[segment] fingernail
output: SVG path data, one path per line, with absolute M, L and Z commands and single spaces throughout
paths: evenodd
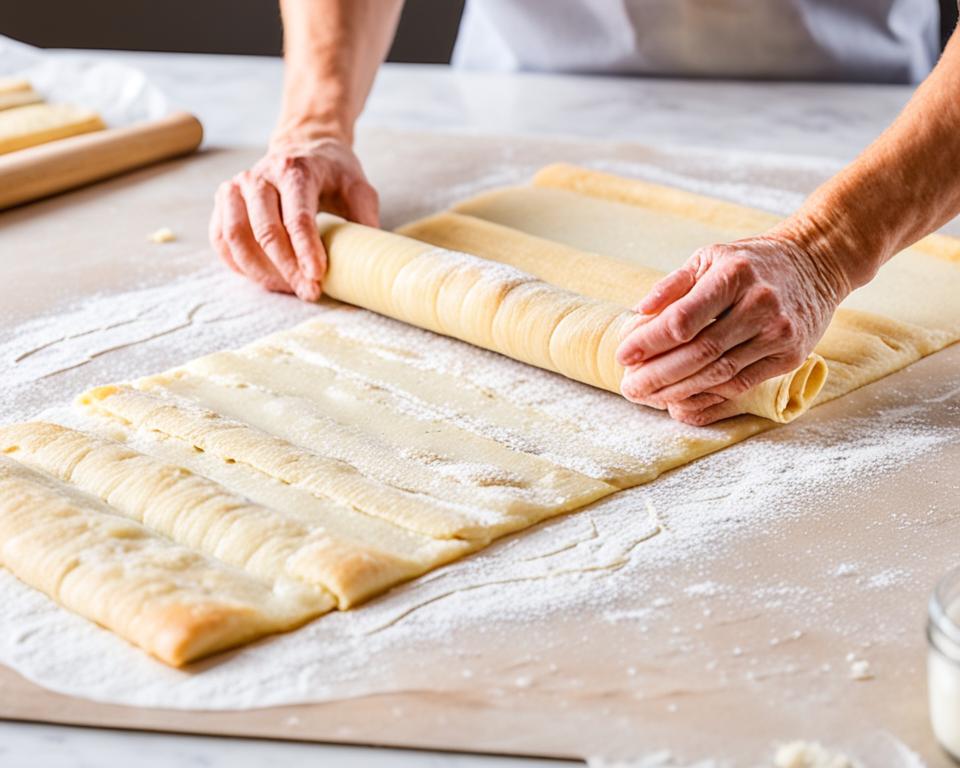
M 297 286 L 297 295 L 302 300 L 312 302 L 318 300 L 320 296 L 320 288 L 317 282 L 308 280 L 299 280 Z

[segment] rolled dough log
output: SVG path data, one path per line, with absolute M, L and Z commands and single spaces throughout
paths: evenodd
M 678 267 L 696 247 L 746 237 L 770 227 L 780 219 L 776 215 L 681 190 L 562 164 L 545 167 L 535 177 L 533 186 L 483 194 L 456 207 L 460 211 L 540 237 L 596 252 L 636 268 L 653 264 L 665 271 Z M 830 375 L 816 402 L 829 400 L 891 373 L 960 339 L 960 302 L 956 302 L 960 240 L 933 233 L 891 259 L 871 282 L 851 294 L 842 304 L 814 351 L 826 359 Z
M 63 104 L 35 104 L 0 111 L 0 155 L 13 151 L 76 135 L 104 129 L 106 127 L 101 118 L 94 112 L 90 110 Z
M 331 263 L 323 286 L 328 296 L 482 347 L 618 394 L 624 370 L 614 359 L 623 326 L 633 314 L 622 305 L 584 295 L 586 275 L 602 272 L 607 265 L 600 259 L 550 247 L 526 251 L 517 261 L 534 271 L 534 275 L 514 268 L 511 249 L 508 264 L 430 246 L 413 239 L 353 224 L 322 213 L 317 222 Z M 781 423 L 791 421 L 808 408 L 824 384 L 827 369 L 820 357 L 813 355 L 795 372 L 771 379 L 737 398 L 735 412 L 758 415 Z M 482 255 L 488 256 L 499 248 L 497 232 L 488 232 Z M 549 282 L 536 278 L 541 263 Z M 621 270 L 611 270 L 606 280 L 615 281 Z M 650 273 L 631 281 L 636 285 Z
M 322 304 L 316 318 L 296 328 L 129 383 L 96 388 L 80 397 L 96 434 L 109 429 L 112 439 L 42 423 L 0 429 L 0 559 L 16 576 L 173 665 L 298 624 L 335 607 L 342 609 L 514 531 L 634 485 L 773 426 L 770 420 L 744 414 L 701 430 L 614 398 L 600 398 L 581 387 L 385 318 Z M 611 364 L 625 305 L 697 245 L 737 236 L 692 209 L 687 213 L 619 202 L 557 188 L 535 187 L 488 194 L 464 204 L 474 214 L 437 216 L 409 228 L 442 247 L 325 218 L 319 223 L 331 258 L 329 292 L 372 309 L 585 381 L 617 384 L 619 371 Z M 835 318 L 819 347 L 834 369 L 823 396 L 835 396 L 960 338 L 958 249 L 945 237 L 910 253 Z M 753 220 L 717 203 L 714 218 L 744 227 Z M 673 190 L 663 199 L 683 209 L 684 193 Z M 648 248 L 655 267 L 634 263 Z

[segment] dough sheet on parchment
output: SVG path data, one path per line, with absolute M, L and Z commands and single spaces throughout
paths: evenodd
M 24 581 L 174 666 L 266 634 L 296 627 L 329 610 L 348 608 L 395 585 L 484 546 L 495 538 L 574 509 L 773 426 L 770 420 L 747 414 L 703 430 L 676 425 L 662 414 L 476 349 L 366 313 L 325 303 L 315 319 L 237 350 L 217 352 L 166 372 L 127 383 L 94 388 L 79 398 L 92 423 L 88 433 L 42 422 L 0 427 L 0 562 Z M 619 374 L 612 362 L 616 320 L 659 275 L 679 264 L 698 246 L 758 232 L 774 220 L 766 214 L 675 190 L 557 165 L 540 172 L 532 186 L 495 191 L 403 228 L 404 237 L 324 218 L 319 226 L 332 263 L 326 287 L 329 295 L 602 388 L 615 389 Z M 832 398 L 881 377 L 960 338 L 960 246 L 935 236 L 895 258 L 872 284 L 847 300 L 817 350 L 830 370 L 819 400 Z M 610 421 L 635 423 L 635 442 L 610 444 Z M 539 406 L 510 396 L 520 388 L 545 391 Z M 782 390 L 762 395 L 779 403 Z
M 37 103 L 40 99 L 30 90 L 9 88 L 5 93 L 0 83 L 0 155 L 77 135 L 102 130 L 106 127 L 99 115 L 91 110 L 64 104 Z

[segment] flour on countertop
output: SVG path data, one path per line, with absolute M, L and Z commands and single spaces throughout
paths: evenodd
M 238 709 L 410 690 L 456 688 L 467 678 L 480 689 L 579 696 L 586 684 L 564 666 L 565 643 L 589 648 L 591 636 L 555 638 L 540 631 L 547 618 L 562 627 L 570 617 L 595 617 L 590 630 L 628 638 L 596 673 L 595 684 L 646 701 L 664 698 L 669 712 L 678 711 L 670 696 L 733 686 L 794 685 L 799 678 L 825 687 L 857 684 L 842 675 L 843 652 L 830 664 L 805 654 L 806 641 L 829 635 L 851 640 L 845 649 L 876 634 L 897 643 L 909 629 L 881 615 L 864 624 L 848 620 L 840 606 L 868 591 L 881 595 L 916 579 L 908 563 L 893 568 L 857 548 L 874 526 L 892 526 L 908 535 L 951 513 L 917 507 L 858 522 L 854 532 L 827 542 L 801 539 L 811 521 L 822 520 L 832 503 L 880 490 L 891 469 L 904 467 L 960 439 L 960 424 L 937 426 L 936 414 L 960 407 L 960 393 L 943 391 L 920 401 L 886 381 L 893 406 L 847 411 L 833 403 L 784 428 L 776 429 L 666 474 L 657 480 L 505 539 L 474 555 L 392 590 L 358 610 L 330 614 L 291 634 L 274 637 L 181 671 L 156 663 L 112 634 L 65 611 L 0 569 L 0 661 L 52 690 L 106 702 L 175 708 Z M 581 438 L 644 458 L 646 427 L 671 430 L 679 437 L 709 438 L 714 430 L 689 427 L 637 409 L 620 398 L 393 321 L 328 303 L 316 307 L 259 290 L 214 266 L 170 283 L 86 298 L 58 315 L 28 320 L 0 343 L 6 383 L 0 422 L 40 416 L 82 427 L 83 419 L 66 404 L 88 386 L 157 372 L 208 352 L 235 346 L 317 316 L 358 340 L 386 340 L 423 369 L 461 378 L 558 417 L 590 412 Z M 704 185 L 701 190 L 780 210 L 796 202 L 785 190 L 749 186 L 744 177 L 723 188 Z M 797 554 L 764 580 L 753 572 L 755 552 L 796 541 Z M 503 166 L 477 183 L 498 184 L 528 178 L 532 169 Z M 694 178 L 680 164 L 658 175 L 645 165 L 639 175 L 673 183 Z M 777 634 L 760 634 L 754 627 L 759 615 L 781 617 Z M 550 448 L 552 460 L 584 464 L 560 440 Z M 510 667 L 496 667 L 487 648 L 509 649 Z M 453 474 L 482 473 L 484 467 L 450 465 Z M 634 651 L 633 642 L 658 650 L 652 659 Z M 676 674 L 660 680 L 659 663 Z M 450 201 L 469 192 L 450 189 Z M 605 169 L 630 173 L 621 163 Z
M 484 632 L 507 633 L 549 617 L 587 610 L 617 623 L 666 621 L 671 615 L 678 592 L 687 600 L 708 605 L 737 600 L 738 589 L 705 578 L 663 593 L 662 576 L 673 563 L 710 562 L 710 558 L 758 535 L 779 537 L 831 496 L 855 486 L 865 492 L 892 466 L 908 463 L 947 441 L 960 439 L 960 431 L 930 429 L 923 419 L 930 406 L 921 402 L 870 415 L 800 420 L 785 430 L 773 430 L 672 472 L 650 484 L 620 493 L 588 508 L 508 538 L 475 555 L 395 589 L 359 610 L 328 615 L 298 631 L 253 645 L 221 663 L 210 662 L 202 675 L 172 670 L 150 660 L 112 634 L 62 610 L 6 573 L 0 573 L 0 599 L 7 608 L 0 617 L 0 659 L 35 681 L 66 693 L 133 705 L 174 707 L 243 708 L 386 691 L 417 684 L 417 668 L 398 669 L 382 654 L 387 647 L 401 656 L 435 652 L 436 637 Z M 788 601 L 819 611 L 820 596 L 788 584 L 757 584 L 750 602 L 772 609 Z M 622 610 L 623 595 L 640 596 L 643 609 Z M 77 421 L 61 408 L 45 414 L 60 421 Z M 105 669 L 99 660 L 109 656 L 115 662 Z M 54 640 L 65 635 L 74 639 L 69 645 Z

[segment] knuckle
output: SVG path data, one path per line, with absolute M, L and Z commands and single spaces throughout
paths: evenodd
M 729 356 L 723 356 L 716 360 L 712 366 L 714 374 L 723 382 L 730 381 L 736 377 L 739 371 L 736 361 Z
M 254 230 L 254 237 L 261 246 L 268 247 L 275 245 L 283 240 L 284 232 L 284 228 L 280 223 L 272 221 L 258 224 Z
M 719 341 L 709 335 L 697 341 L 696 348 L 696 358 L 698 362 L 704 363 L 716 360 L 718 362 L 725 350 Z
M 796 338 L 798 331 L 795 323 L 787 314 L 779 313 L 773 319 L 770 325 L 772 331 L 775 337 L 778 341 L 791 341 Z
M 287 221 L 288 227 L 292 230 L 300 232 L 308 232 L 316 227 L 316 220 L 314 214 L 307 210 L 300 210 L 289 217 Z
M 712 245 L 697 248 L 686 263 L 681 269 L 689 270 L 695 278 L 701 276 L 714 262 L 718 260 L 720 253 L 718 246 Z
M 754 279 L 756 275 L 755 265 L 750 257 L 742 252 L 736 252 L 725 259 L 725 266 L 732 276 L 742 281 L 750 281 Z
M 304 178 L 307 173 L 307 164 L 303 157 L 295 156 L 284 156 L 280 163 L 280 171 L 284 177 L 293 180 Z
M 742 394 L 752 387 L 754 383 L 749 376 L 739 375 L 731 378 L 725 387 L 724 395 L 728 398 Z
M 246 228 L 241 222 L 231 222 L 222 229 L 223 238 L 232 245 L 242 243 L 246 237 Z
M 756 304 L 779 313 L 780 305 L 780 300 L 778 294 L 769 284 L 762 283 L 755 286 L 751 291 L 751 298 Z
M 683 343 L 690 341 L 693 337 L 694 333 L 692 329 L 692 321 L 688 312 L 678 308 L 665 319 L 666 331 L 671 340 Z

